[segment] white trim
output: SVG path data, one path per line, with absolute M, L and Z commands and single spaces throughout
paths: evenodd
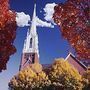
M 69 59 L 68 58 L 70 57 L 70 55 L 74 57 L 75 59 L 75 56 L 70 52 L 66 58 L 65 57 L 65 61 Z M 87 67 L 87 66 L 77 59 L 76 60 L 82 64 L 86 69 Z
M 83 66 L 87 68 L 87 66 L 80 61 L 79 61 Z
M 70 57 L 71 54 L 74 58 L 75 57 L 70 51 L 68 55 L 65 59 L 65 61 L 69 59 L 68 58 Z

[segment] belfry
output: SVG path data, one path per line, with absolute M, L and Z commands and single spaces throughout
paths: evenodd
M 33 14 L 32 21 L 30 29 L 28 29 L 26 38 L 24 42 L 24 45 L 22 54 L 21 61 L 19 69 L 20 70 L 24 69 L 26 66 L 31 65 L 35 63 L 39 63 L 39 55 L 38 42 L 38 35 L 36 29 L 36 3 L 34 6 L 34 10 Z

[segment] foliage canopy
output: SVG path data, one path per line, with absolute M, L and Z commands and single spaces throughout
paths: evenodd
M 90 1 L 88 0 L 68 0 L 63 4 L 61 3 L 55 6 L 55 11 L 53 16 L 54 20 L 59 27 L 61 28 L 62 36 L 66 39 L 68 40 L 71 45 L 75 50 L 77 54 L 77 57 L 80 59 L 90 60 L 90 36 L 89 38 L 90 34 L 90 26 L 89 22 L 90 22 L 89 12 L 90 4 L 89 6 Z
M 37 69 L 40 69 L 42 65 L 36 65 L 35 64 L 33 68 L 28 66 L 28 67 L 19 72 L 18 74 L 13 77 L 9 83 L 9 86 L 11 90 L 82 90 L 85 86 L 86 85 L 87 85 L 86 79 L 82 78 L 82 77 L 74 67 L 73 67 L 66 61 L 62 58 L 58 58 L 60 59 L 56 59 L 52 65 L 44 71 L 42 71 L 36 72 L 39 70 L 36 70 L 36 68 L 37 66 L 38 68 Z M 48 70 L 48 74 L 47 72 Z M 35 70 L 34 68 L 35 67 Z

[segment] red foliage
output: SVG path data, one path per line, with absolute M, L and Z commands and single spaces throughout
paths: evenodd
M 15 47 L 13 46 L 13 42 L 16 36 L 16 24 L 15 20 L 16 14 L 10 10 L 9 9 L 9 0 L 0 0 L 0 71 L 4 70 L 5 68 L 6 70 L 6 64 L 9 59 L 10 55 L 15 53 L 16 51 Z
M 67 39 L 72 46 L 73 47 L 74 47 L 77 54 L 77 57 L 80 59 L 85 59 L 90 60 L 90 30 L 89 32 L 90 28 L 90 16 L 89 18 L 90 14 L 90 0 L 68 0 L 63 4 L 59 4 L 55 6 L 55 12 L 53 17 L 55 22 L 58 24 L 61 29 L 62 35 L 65 39 Z

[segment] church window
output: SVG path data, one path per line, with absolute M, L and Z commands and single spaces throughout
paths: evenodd
M 32 48 L 32 37 L 30 40 L 30 48 Z
M 35 54 L 32 54 L 32 63 L 35 63 L 34 58 L 35 60 Z

